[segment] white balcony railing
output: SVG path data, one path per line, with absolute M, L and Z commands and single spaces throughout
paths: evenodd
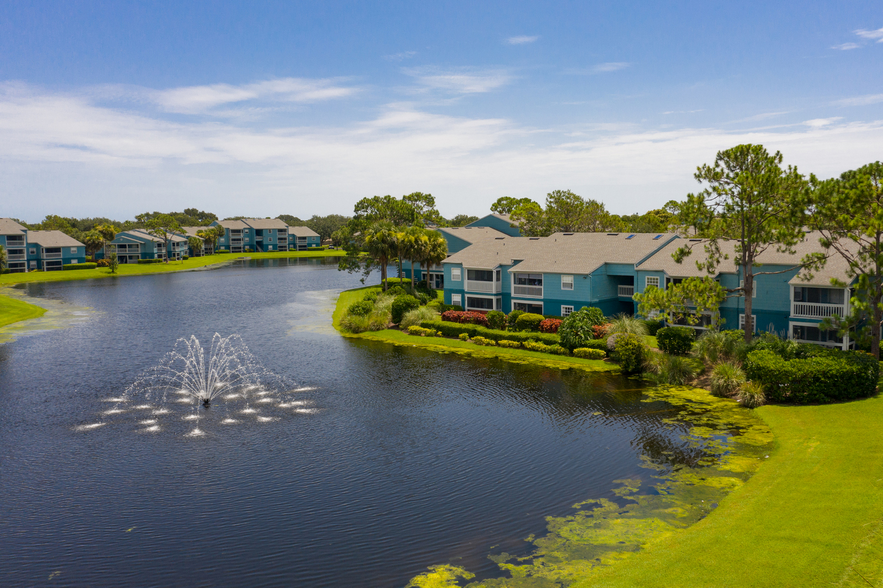
M 26 260 L 26 255 L 24 254 L 13 254 L 9 253 L 7 257 L 9 261 L 13 261 Z
M 513 285 L 513 294 L 523 296 L 542 297 L 543 293 L 543 286 Z
M 631 298 L 634 293 L 634 285 L 618 285 L 618 297 L 627 297 Z
M 465 288 L 467 292 L 496 293 L 501 293 L 501 284 L 498 282 L 491 282 L 470 280 L 466 280 L 466 286 Z
M 792 302 L 791 317 L 826 318 L 836 315 L 845 316 L 846 312 L 844 304 L 828 304 L 820 303 Z
M 44 252 L 43 254 L 43 258 L 46 259 L 61 259 L 62 257 L 62 253 L 60 252 Z

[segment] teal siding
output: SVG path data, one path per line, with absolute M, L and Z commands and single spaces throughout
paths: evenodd
M 488 215 L 467 225 L 469 227 L 488 227 L 499 231 L 509 236 L 518 237 L 523 236 L 517 226 L 514 227 L 504 220 L 492 215 Z

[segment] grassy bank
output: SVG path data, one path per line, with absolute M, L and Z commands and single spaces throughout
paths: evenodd
M 344 253 L 334 250 L 328 251 L 321 251 L 249 253 L 237 253 L 219 254 L 201 257 L 196 257 L 181 261 L 172 261 L 168 263 L 148 264 L 120 264 L 116 274 L 111 274 L 109 268 L 98 268 L 86 270 L 53 271 L 45 272 L 11 273 L 0 276 L 0 285 L 7 285 L 25 283 L 67 281 L 124 276 L 153 274 L 197 269 L 212 265 L 224 263 L 243 258 L 262 259 L 339 257 Z
M 338 299 L 333 316 L 333 326 L 346 337 L 379 341 L 402 346 L 420 347 L 443 353 L 453 353 L 475 357 L 497 358 L 516 363 L 528 363 L 562 369 L 577 368 L 590 371 L 602 371 L 619 372 L 619 366 L 600 360 L 590 360 L 573 357 L 558 356 L 522 349 L 512 349 L 497 347 L 482 347 L 470 342 L 438 337 L 422 337 L 409 335 L 404 332 L 393 329 L 355 334 L 342 332 L 340 328 L 340 322 L 349 306 L 362 299 L 367 290 L 378 287 L 371 286 L 342 292 Z
M 0 295 L 0 327 L 14 323 L 42 316 L 47 310 L 20 300 Z

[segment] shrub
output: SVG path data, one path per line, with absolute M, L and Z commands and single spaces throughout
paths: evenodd
M 449 310 L 442 313 L 441 317 L 443 321 L 459 323 L 477 324 L 483 326 L 488 326 L 488 316 L 478 312 L 468 311 L 461 311 Z
M 645 323 L 647 330 L 648 335 L 655 336 L 660 328 L 664 328 L 664 321 L 655 319 L 646 319 Z
M 611 323 L 608 323 L 600 325 L 593 325 L 591 328 L 594 339 L 605 339 L 609 336 L 612 325 Z
M 458 336 L 459 340 L 464 341 L 468 341 L 469 339 L 469 334 L 464 332 L 465 333 L 460 333 Z
M 388 288 L 384 294 L 391 297 L 396 298 L 405 295 L 409 295 L 410 293 L 409 291 L 399 285 L 395 285 Z
M 96 263 L 90 263 L 86 263 L 66 264 L 63 265 L 63 270 L 76 270 L 95 269 L 99 265 Z
M 763 387 L 757 383 L 749 381 L 742 385 L 736 396 L 737 400 L 745 406 L 749 408 L 755 408 L 761 406 L 766 403 L 766 398 Z
M 477 336 L 472 339 L 472 342 L 478 345 L 483 346 L 496 346 L 496 341 L 480 336 Z
M 511 332 L 489 329 L 478 325 L 468 324 L 461 324 L 445 321 L 424 321 L 420 325 L 427 328 L 433 328 L 442 332 L 443 336 L 448 337 L 457 337 L 462 333 L 466 333 L 471 337 L 478 335 L 497 341 L 504 339 L 520 342 L 530 340 L 539 341 L 550 345 L 559 344 L 559 337 L 554 334 L 523 332 Z
M 183 255 L 183 260 L 189 260 L 190 257 L 186 255 L 184 257 Z
M 367 301 L 372 303 L 375 302 L 380 294 L 380 291 L 376 290 L 369 290 L 363 297 L 362 301 Z
M 729 362 L 723 362 L 716 365 L 713 369 L 710 376 L 710 390 L 713 395 L 721 397 L 731 397 L 735 395 L 746 381 L 745 374 L 737 365 Z
M 369 330 L 369 319 L 367 316 L 353 315 L 348 314 L 341 319 L 341 328 L 346 331 L 353 333 L 361 333 Z
M 216 254 L 226 254 L 231 252 L 227 249 L 218 249 L 213 252 Z
M 503 339 L 498 341 L 497 343 L 499 347 L 510 348 L 521 348 L 521 342 Z
M 595 323 L 595 313 L 589 312 L 596 309 L 590 309 L 584 308 L 565 317 L 559 327 L 558 333 L 561 338 L 561 344 L 570 349 L 585 347 L 587 341 L 594 339 L 592 327 L 603 323 L 603 316 L 601 323 Z
M 435 320 L 440 316 L 434 309 L 424 306 L 407 311 L 399 324 L 403 327 L 408 327 L 419 324 L 425 321 L 430 321 Z
M 875 392 L 880 369 L 878 360 L 863 352 L 818 349 L 814 357 L 786 359 L 767 349 L 759 349 L 748 353 L 745 364 L 746 377 L 762 386 L 767 400 L 774 402 L 790 402 L 798 404 L 824 403 L 870 396 Z
M 516 320 L 516 329 L 519 331 L 537 331 L 541 322 L 545 319 L 541 314 L 525 313 L 519 316 Z
M 388 313 L 382 314 L 372 313 L 368 318 L 368 330 L 373 331 L 378 331 L 383 330 L 387 328 L 389 324 L 389 317 Z
M 486 317 L 487 319 L 489 328 L 500 330 L 505 330 L 506 326 L 507 326 L 506 315 L 500 311 L 495 310 L 487 313 Z
M 429 303 L 431 299 L 430 296 L 425 293 L 421 292 L 418 292 L 416 297 L 419 301 L 421 305 L 425 305 Z
M 154 259 L 140 259 L 136 262 L 139 264 L 149 264 L 162 263 L 163 260 L 161 258 L 158 258 Z
M 707 331 L 701 334 L 693 347 L 694 352 L 697 358 L 709 365 L 735 360 L 738 355 L 738 350 L 743 344 L 743 338 L 742 331 L 726 330 L 728 331 Z
M 576 357 L 586 359 L 604 359 L 606 356 L 606 352 L 602 350 L 598 349 L 586 348 L 578 348 L 573 350 L 573 355 Z
M 420 302 L 414 297 L 410 295 L 403 295 L 395 298 L 391 307 L 391 318 L 393 323 L 400 324 L 405 314 L 409 311 L 420 307 Z
M 547 318 L 540 322 L 539 327 L 539 331 L 545 333 L 557 333 L 562 322 L 562 319 Z
M 370 314 L 374 308 L 374 304 L 372 302 L 365 300 L 357 302 L 350 305 L 347 310 L 347 314 L 351 315 L 362 316 L 366 316 Z
M 639 336 L 629 333 L 617 334 L 615 345 L 614 358 L 620 365 L 623 373 L 628 374 L 641 373 L 644 368 L 648 351 L 645 344 Z
M 97 262 L 97 267 L 109 267 L 110 263 L 109 263 L 108 259 L 102 259 Z
M 645 322 L 646 321 L 621 313 L 613 317 L 607 332 L 611 334 L 616 333 L 628 333 L 640 336 L 644 336 L 648 334 Z
M 422 336 L 434 337 L 437 333 L 435 330 L 421 327 L 417 325 L 413 325 L 408 327 L 407 331 L 409 335 Z
M 653 374 L 652 378 L 657 384 L 680 385 L 684 385 L 696 375 L 697 368 L 695 361 L 685 357 L 665 354 L 655 354 L 653 361 L 647 362 L 647 366 Z
M 660 350 L 673 355 L 685 355 L 691 350 L 694 339 L 694 329 L 687 327 L 663 327 L 657 333 L 657 342 Z
M 524 311 L 518 310 L 512 310 L 507 317 L 508 326 L 510 330 L 515 330 L 516 326 L 516 322 L 518 318 L 523 314 L 525 314 Z

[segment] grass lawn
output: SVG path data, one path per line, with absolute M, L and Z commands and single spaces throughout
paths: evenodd
M 573 587 L 667 587 L 874 586 L 883 586 L 883 439 L 878 430 L 883 418 L 883 397 L 841 404 L 809 407 L 765 406 L 757 411 L 774 432 L 778 446 L 769 459 L 746 484 L 729 495 L 711 515 L 682 533 L 669 537 L 622 562 L 591 575 Z
M 179 271 L 191 270 L 244 258 L 263 259 L 286 258 L 305 258 L 338 257 L 344 254 L 340 250 L 320 251 L 249 253 L 239 253 L 219 254 L 201 257 L 196 257 L 183 261 L 172 261 L 168 263 L 148 264 L 120 264 L 115 276 L 143 275 Z M 16 273 L 3 274 L 0 278 L 0 285 L 6 285 L 23 283 L 66 281 L 114 277 L 107 268 L 96 268 L 89 270 L 80 270 Z
M 7 296 L 0 295 L 0 328 L 13 323 L 42 316 L 46 311 L 45 309 Z

